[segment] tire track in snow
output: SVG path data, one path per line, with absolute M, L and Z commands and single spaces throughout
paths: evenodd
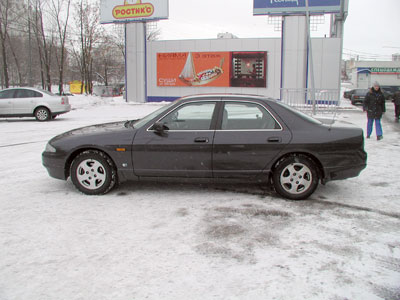
M 0 145 L 0 148 L 5 148 L 19 146 L 31 144 L 35 144 L 49 141 L 47 140 L 43 140 L 39 141 L 35 141 L 29 142 L 19 143 L 4 145 Z

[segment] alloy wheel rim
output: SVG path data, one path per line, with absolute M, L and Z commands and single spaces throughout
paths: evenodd
M 106 172 L 104 166 L 98 160 L 88 159 L 81 162 L 76 169 L 76 173 L 77 179 L 81 185 L 87 189 L 92 190 L 98 189 L 104 185 L 106 178 Z
M 37 113 L 37 116 L 39 120 L 44 120 L 48 118 L 48 114 L 46 110 L 41 109 L 41 111 L 40 109 Z
M 304 164 L 300 163 L 292 163 L 285 168 L 281 173 L 280 179 L 281 185 L 285 191 L 291 194 L 300 194 L 308 190 L 312 183 L 312 173 L 310 169 Z

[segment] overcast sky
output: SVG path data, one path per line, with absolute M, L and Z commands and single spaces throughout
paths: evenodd
M 280 37 L 280 31 L 274 31 L 273 26 L 268 24 L 267 16 L 252 16 L 253 0 L 205 0 L 199 1 L 177 0 L 169 0 L 169 20 L 161 21 L 157 24 L 161 31 L 161 38 L 166 40 L 175 39 L 194 39 L 215 38 L 219 32 L 230 32 L 241 38 L 258 37 Z M 344 43 L 344 53 L 359 54 L 361 59 L 366 57 L 373 58 L 376 53 L 378 59 L 389 59 L 393 53 L 400 53 L 400 0 L 349 0 L 349 14 L 345 24 Z M 312 34 L 315 36 L 322 36 L 329 31 L 329 16 L 326 16 L 326 25 L 319 25 L 319 31 Z

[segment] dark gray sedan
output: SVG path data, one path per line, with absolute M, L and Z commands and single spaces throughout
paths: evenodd
M 49 141 L 42 155 L 43 163 L 52 177 L 65 180 L 69 177 L 78 190 L 89 195 L 104 194 L 111 190 L 117 183 L 129 180 L 160 179 L 176 180 L 191 179 L 195 181 L 230 181 L 272 183 L 278 193 L 284 197 L 296 200 L 308 198 L 320 183 L 357 176 L 366 166 L 367 155 L 364 150 L 364 141 L 362 129 L 346 124 L 325 125 L 318 121 L 275 100 L 256 96 L 219 94 L 184 97 L 139 120 L 96 125 L 73 130 L 55 137 Z

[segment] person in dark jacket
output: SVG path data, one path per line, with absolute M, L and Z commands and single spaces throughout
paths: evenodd
M 382 129 L 381 120 L 383 114 L 386 110 L 385 103 L 385 98 L 381 90 L 378 82 L 375 82 L 371 89 L 366 95 L 363 106 L 363 110 L 367 112 L 368 123 L 367 124 L 367 138 L 370 138 L 373 128 L 373 124 L 375 121 L 375 125 L 377 140 L 381 140 L 383 137 L 383 133 Z
M 399 122 L 400 114 L 400 90 L 399 90 L 394 93 L 393 99 L 392 103 L 393 101 L 395 108 L 395 118 L 396 122 Z

